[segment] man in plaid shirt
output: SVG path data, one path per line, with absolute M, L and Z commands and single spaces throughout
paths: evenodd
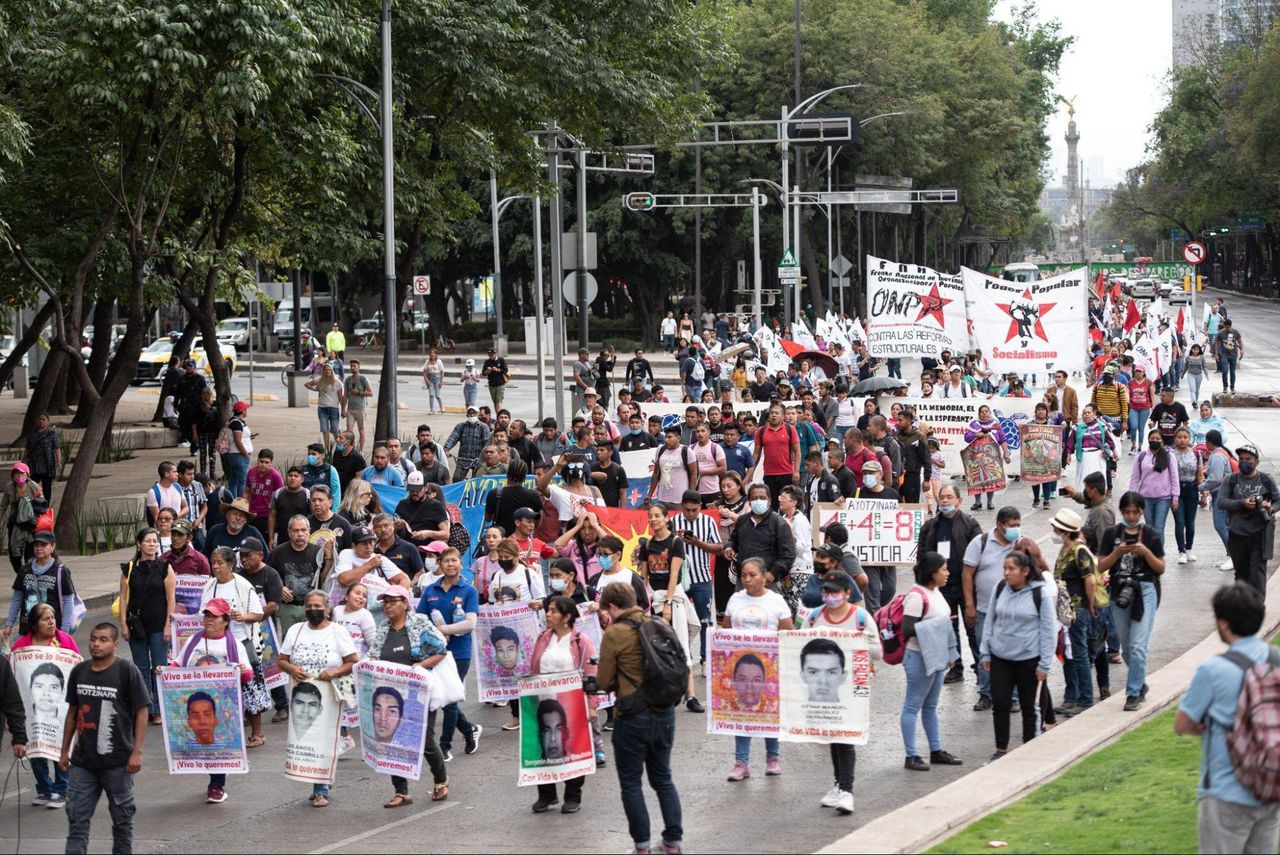
M 444 446 L 446 452 L 458 446 L 457 463 L 453 476 L 455 482 L 465 479 L 470 471 L 475 465 L 490 437 L 490 428 L 479 420 L 479 411 L 477 407 L 472 406 L 467 409 L 466 419 L 453 429 Z

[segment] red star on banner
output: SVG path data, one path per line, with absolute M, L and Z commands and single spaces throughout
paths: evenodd
M 953 300 L 940 297 L 938 285 L 936 281 L 928 294 L 920 295 L 920 311 L 915 322 L 920 321 L 927 316 L 931 316 L 936 321 L 940 327 L 945 328 L 943 308 Z
M 1029 338 L 1031 333 L 1027 330 L 1033 331 L 1035 336 L 1048 343 L 1041 319 L 1055 307 L 1056 303 L 1038 304 L 1034 301 L 1028 287 L 1022 295 L 1022 303 L 996 304 L 1000 309 L 1010 316 L 1011 320 L 1007 336 L 1006 343 L 1017 337 Z M 1034 318 L 1034 324 L 1030 323 Z

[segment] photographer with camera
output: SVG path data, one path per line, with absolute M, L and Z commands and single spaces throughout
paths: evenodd
M 1246 445 L 1236 449 L 1239 471 L 1228 475 L 1223 481 L 1217 501 L 1219 509 L 1229 514 L 1227 550 L 1234 569 L 1235 580 L 1251 586 L 1266 599 L 1267 567 L 1266 531 L 1273 517 L 1273 505 L 1277 497 L 1276 484 L 1270 476 L 1257 470 L 1260 454 L 1254 445 Z
M 1128 669 L 1124 710 L 1136 711 L 1148 693 L 1145 678 L 1149 642 L 1160 594 L 1159 578 L 1165 571 L 1163 544 L 1157 533 L 1143 522 L 1146 501 L 1141 494 L 1131 490 L 1122 496 L 1119 503 L 1123 523 L 1104 533 L 1100 546 L 1099 570 L 1110 575 L 1108 589 L 1111 611 L 1124 661 Z

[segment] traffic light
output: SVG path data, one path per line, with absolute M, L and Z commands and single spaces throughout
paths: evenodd
M 624 204 L 627 209 L 632 211 L 645 212 L 653 210 L 655 206 L 655 199 L 653 194 L 642 192 L 630 193 L 624 197 Z

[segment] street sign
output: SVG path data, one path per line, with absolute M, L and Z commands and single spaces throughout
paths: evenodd
M 1266 227 L 1266 221 L 1265 217 L 1261 212 L 1253 211 L 1241 211 L 1237 217 L 1237 228 L 1242 231 L 1263 231 Z
M 784 255 L 779 263 L 779 267 L 785 267 L 798 268 L 798 264 L 792 250 L 789 248 L 785 250 Z
M 830 261 L 830 267 L 831 271 L 841 278 L 845 277 L 852 268 L 852 264 L 847 258 L 840 254 Z
M 577 306 L 577 273 L 570 273 L 565 278 L 562 284 L 562 293 L 566 301 L 572 305 Z M 591 273 L 585 273 L 587 303 L 592 304 L 598 295 L 598 282 Z
M 1193 265 L 1198 265 L 1203 262 L 1207 254 L 1206 246 L 1200 242 L 1194 241 L 1186 244 L 1183 249 L 1184 260 Z
M 651 211 L 656 204 L 653 193 L 637 192 L 635 193 L 628 193 L 624 198 L 624 205 L 628 210 L 644 212 Z
M 413 276 L 413 293 L 417 295 L 430 295 L 430 275 Z
M 778 275 L 780 281 L 794 283 L 799 281 L 800 277 L 800 272 L 798 264 L 792 250 L 786 249 L 777 269 Z
M 1184 242 L 1190 240 L 1190 234 L 1179 228 L 1175 228 L 1170 230 L 1170 240 L 1177 242 Z

